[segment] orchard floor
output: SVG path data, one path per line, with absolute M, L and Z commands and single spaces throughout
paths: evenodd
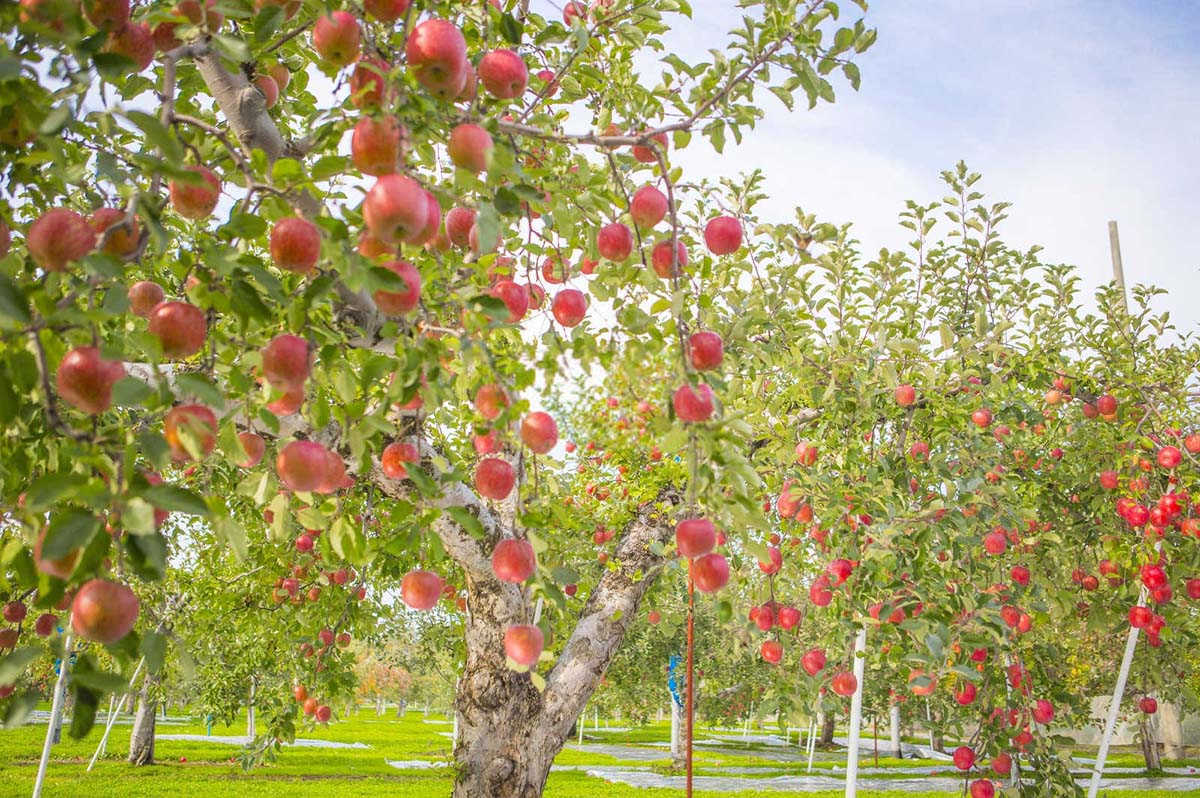
M 302 739 L 342 744 L 329 748 L 316 743 L 285 748 L 276 762 L 244 774 L 237 761 L 244 724 L 212 729 L 219 742 L 204 739 L 205 729 L 195 718 L 173 717 L 159 723 L 155 767 L 133 768 L 124 763 L 130 732 L 128 717 L 119 719 L 109 739 L 108 752 L 89 774 L 85 768 L 103 730 L 99 727 L 80 743 L 66 738 L 54 748 L 43 795 L 76 798 L 81 795 L 121 798 L 218 794 L 250 798 L 285 795 L 298 798 L 387 795 L 402 798 L 439 798 L 450 793 L 451 778 L 446 767 L 451 726 L 444 717 L 411 712 L 402 718 L 364 710 L 343 721 L 300 731 Z M 811 777 L 798 747 L 761 733 L 743 740 L 742 735 L 700 728 L 694 764 L 699 798 L 782 798 L 799 794 L 829 798 L 842 795 L 843 752 L 818 752 Z M 557 758 L 545 795 L 549 798 L 673 798 L 681 794 L 682 778 L 672 773 L 665 744 L 669 731 L 664 723 L 636 729 L 588 729 L 582 746 L 573 741 Z M 859 796 L 899 798 L 916 794 L 941 798 L 961 796 L 962 784 L 941 760 L 879 759 L 864 751 Z M 1169 762 L 1175 775 L 1147 783 L 1138 767 L 1138 758 L 1130 752 L 1116 752 L 1109 765 L 1123 772 L 1106 776 L 1106 798 L 1159 795 L 1200 797 L 1199 761 Z M 0 732 L 0 798 L 30 795 L 45 729 L 45 719 L 17 729 Z

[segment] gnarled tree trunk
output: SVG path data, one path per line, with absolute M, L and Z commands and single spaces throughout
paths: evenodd
M 835 728 L 835 719 L 832 713 L 827 713 L 824 715 L 819 742 L 823 745 L 831 745 L 833 741 L 833 737 Z
M 155 735 L 157 702 L 153 694 L 153 687 L 156 680 L 148 675 L 144 680 L 138 696 L 138 704 L 131 735 L 129 756 L 128 760 L 133 766 L 154 765 L 154 741 Z
M 1150 771 L 1160 771 L 1162 767 L 1157 738 L 1152 723 L 1144 714 L 1139 720 L 1139 733 L 1146 769 Z

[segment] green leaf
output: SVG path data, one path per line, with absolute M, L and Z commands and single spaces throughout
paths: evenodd
M 413 463 L 409 463 L 406 468 L 407 476 L 409 480 L 413 482 L 421 493 L 428 498 L 433 498 L 438 496 L 441 492 L 437 485 L 422 468 Z
M 22 325 L 29 324 L 32 319 L 28 302 L 22 291 L 11 278 L 4 274 L 0 274 L 0 315 Z
M 42 651 L 39 647 L 31 646 L 27 646 L 14 649 L 10 654 L 0 659 L 0 685 L 7 684 L 13 684 L 22 674 L 28 665 L 36 659 Z
M 476 217 L 477 237 L 479 245 L 479 251 L 485 253 L 493 251 L 497 245 L 500 233 L 500 225 L 497 210 L 494 204 L 482 204 L 479 209 Z
M 162 509 L 207 517 L 209 513 L 209 509 L 203 498 L 197 494 L 187 489 L 175 485 L 164 483 L 146 488 L 142 493 L 143 497 L 157 508 Z
M 231 306 L 235 313 L 244 318 L 252 318 L 262 321 L 271 319 L 271 312 L 262 299 L 258 291 L 253 285 L 242 279 L 234 279 L 231 284 Z
M 71 552 L 85 545 L 100 529 L 100 520 L 90 512 L 74 509 L 70 509 L 56 515 L 50 522 L 43 545 L 42 554 L 45 559 L 53 560 L 63 558 Z
M 336 555 L 355 565 L 365 563 L 365 540 L 358 526 L 350 521 L 344 515 L 335 520 L 330 532 L 330 542 Z
M 87 478 L 81 474 L 75 473 L 46 474 L 36 480 L 30 487 L 26 494 L 26 502 L 29 509 L 34 511 L 51 506 L 65 497 L 72 495 L 87 482 Z
M 136 574 L 145 579 L 156 580 L 161 579 L 165 572 L 167 548 L 165 540 L 160 533 L 155 534 L 126 536 L 124 540 L 126 550 L 129 555 L 129 562 Z
M 81 739 L 87 735 L 93 727 L 99 702 L 99 695 L 81 684 L 75 688 L 75 698 L 70 727 L 68 733 L 71 738 L 77 740 Z
M 187 372 L 178 375 L 176 379 L 176 394 L 190 395 L 195 397 L 205 404 L 217 409 L 223 409 L 225 404 L 224 398 L 221 392 L 209 379 L 198 373 Z
M 113 402 L 120 407 L 137 407 L 142 405 L 148 398 L 154 394 L 154 389 L 141 380 L 130 376 L 126 376 L 113 385 Z
M 244 562 L 248 556 L 248 550 L 246 533 L 244 527 L 234 519 L 224 516 L 217 516 L 213 521 L 214 530 L 223 539 L 239 562 Z
M 521 211 L 520 200 L 516 193 L 511 189 L 507 187 L 502 187 L 497 190 L 494 201 L 495 208 L 501 215 L 508 216 L 512 216 L 519 215 Z
M 516 45 L 520 44 L 523 33 L 523 23 L 519 22 L 510 12 L 504 12 L 501 16 L 499 27 L 502 34 L 506 40 L 512 44 Z
M 37 704 L 39 696 L 35 693 L 31 692 L 22 694 L 11 699 L 5 711 L 3 721 L 3 729 L 13 729 L 23 726 Z
M 303 165 L 297 160 L 290 158 L 281 158 L 274 163 L 272 170 L 272 178 L 274 182 L 286 184 L 304 179 L 305 174 Z
M 71 675 L 75 683 L 102 693 L 124 693 L 128 687 L 128 681 L 121 675 L 102 671 L 88 670 L 80 670 Z
M 473 538 L 482 538 L 485 533 L 483 526 L 476 516 L 464 507 L 458 506 L 445 507 L 444 512 L 448 515 Z M 573 579 L 562 580 L 555 577 L 556 581 L 563 583 L 577 580 Z M 570 569 L 562 568 L 565 572 Z
M 49 112 L 40 125 L 38 131 L 41 136 L 55 136 L 65 128 L 72 118 L 71 110 L 69 104 L 65 101 Z
M 160 672 L 165 661 L 167 638 L 158 632 L 151 631 L 143 634 L 140 644 L 140 651 L 145 658 L 147 671 L 152 674 Z

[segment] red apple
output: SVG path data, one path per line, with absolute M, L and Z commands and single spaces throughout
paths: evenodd
M 89 22 L 101 31 L 113 31 L 121 29 L 130 20 L 130 5 L 129 0 L 83 0 L 80 6 L 83 13 Z
M 238 434 L 239 441 L 245 453 L 245 458 L 236 463 L 240 468 L 253 468 L 261 461 L 265 453 L 266 444 L 262 437 L 252 432 L 245 431 Z
M 357 62 L 349 80 L 350 101 L 357 108 L 376 108 L 385 103 L 388 97 L 388 78 L 391 66 L 388 62 L 376 56 L 369 56 Z
M 483 384 L 477 391 L 474 401 L 475 408 L 486 420 L 495 420 L 509 403 L 507 394 L 502 387 L 493 383 Z
M 651 265 L 656 274 L 661 278 L 668 279 L 674 276 L 678 276 L 687 265 L 688 261 L 686 248 L 681 240 L 676 241 L 673 258 L 670 239 L 665 239 L 655 244 L 651 253 Z
M 824 668 L 826 664 L 826 656 L 824 650 L 817 648 L 812 648 L 803 655 L 801 662 L 803 668 L 809 676 L 814 676 Z
M 322 487 L 328 478 L 331 462 L 329 450 L 318 442 L 304 440 L 293 440 L 281 449 L 276 460 L 276 471 L 281 481 L 287 489 L 296 492 L 306 492 L 315 491 Z
M 633 220 L 638 227 L 645 229 L 651 228 L 658 224 L 666 215 L 669 209 L 667 197 L 657 188 L 651 185 L 644 185 L 633 195 L 630 205 L 630 213 Z
M 762 643 L 760 651 L 763 660 L 771 664 L 777 664 L 781 661 L 783 654 L 783 648 L 780 642 L 776 640 L 767 640 Z
M 780 627 L 786 630 L 791 630 L 800 622 L 801 616 L 800 612 L 794 607 L 786 606 L 779 609 L 778 614 L 778 622 Z
M 204 312 L 199 308 L 186 302 L 172 301 L 159 304 L 150 312 L 148 329 L 160 342 L 164 356 L 170 359 L 184 359 L 198 352 L 204 345 L 207 333 L 207 322 Z
M 18 624 L 23 621 L 27 614 L 27 609 L 24 603 L 18 600 L 13 600 L 5 604 L 3 608 L 3 618 L 10 623 Z
M 738 219 L 730 216 L 719 216 L 710 220 L 705 227 L 704 236 L 706 245 L 711 253 L 718 256 L 730 254 L 737 251 L 741 247 L 743 234 L 741 223 Z
M 103 207 L 94 211 L 89 219 L 89 223 L 95 231 L 98 243 L 107 231 L 108 237 L 101 250 L 118 258 L 124 258 L 133 254 L 137 250 L 140 238 L 140 228 L 136 216 L 130 218 L 127 224 L 125 211 L 118 208 Z
M 217 420 L 215 415 L 208 407 L 198 404 L 186 404 L 173 407 L 164 418 L 164 434 L 174 460 L 180 462 L 196 459 L 185 442 L 185 438 L 193 444 L 197 454 L 202 457 L 210 453 L 215 446 L 217 433 Z
M 1109 394 L 1104 394 L 1099 397 L 1094 404 L 1099 414 L 1105 416 L 1114 414 L 1117 409 L 1117 402 L 1115 398 Z
M 441 19 L 431 18 L 419 23 L 409 35 L 406 44 L 406 61 L 419 83 L 438 99 L 452 100 L 458 97 L 466 85 L 469 65 L 467 60 L 465 39 L 459 29 L 451 23 Z
M 489 291 L 492 296 L 502 300 L 505 304 L 509 312 L 508 323 L 517 323 L 523 319 L 528 309 L 530 298 L 528 288 L 505 278 L 496 282 Z
M 977 689 L 975 685 L 969 681 L 965 681 L 954 695 L 954 699 L 959 705 L 966 706 L 971 704 L 975 700 L 977 693 Z
M 1156 714 L 1158 706 L 1155 698 L 1147 696 L 1142 698 L 1138 702 L 1138 706 L 1139 710 L 1148 715 Z
M 988 427 L 992 422 L 992 412 L 987 408 L 981 408 L 974 411 L 971 416 L 972 422 L 978 427 L 982 429 Z
M 846 670 L 842 670 L 835 674 L 832 679 L 832 688 L 835 693 L 843 697 L 852 695 L 856 692 L 858 684 L 854 674 Z
M 517 53 L 507 49 L 498 49 L 485 54 L 478 64 L 477 71 L 478 77 L 490 94 L 499 99 L 512 99 L 521 95 L 525 90 L 528 80 L 528 72 L 525 62 Z
M 987 779 L 979 779 L 972 782 L 969 789 L 970 793 L 970 798 L 994 798 L 995 794 L 995 790 L 992 782 Z
M 641 163 L 657 163 L 658 159 L 655 149 L 650 146 L 638 144 L 632 146 L 632 153 L 635 159 Z M 652 134 L 649 138 L 665 156 L 669 146 L 669 141 L 665 132 Z M 641 134 L 630 134 L 633 135 L 643 135 L 650 131 L 645 131 Z
M 155 45 L 153 32 L 148 24 L 129 22 L 110 34 L 105 50 L 129 58 L 137 67 L 136 72 L 141 72 L 148 68 L 153 59 L 155 51 Z
M 714 409 L 714 398 L 711 388 L 705 383 L 701 383 L 697 386 L 685 385 L 679 387 L 674 393 L 672 403 L 676 416 L 684 422 L 702 422 L 707 420 L 712 416 Z
M 492 160 L 493 144 L 492 138 L 486 129 L 476 124 L 464 123 L 456 126 L 451 132 L 447 148 L 451 160 L 456 166 L 475 173 L 488 171 Z
M 903 384 L 896 387 L 894 394 L 894 398 L 897 404 L 902 407 L 908 407 L 914 404 L 916 397 L 915 389 L 911 385 Z
M 482 460 L 477 467 L 475 478 L 475 487 L 482 496 L 495 500 L 503 500 L 510 494 L 514 486 L 516 477 L 513 467 L 505 460 L 493 457 Z
M 60 362 L 55 376 L 59 396 L 73 406 L 91 415 L 102 413 L 111 405 L 112 386 L 127 374 L 121 361 L 103 360 L 97 347 L 78 347 L 69 351 Z
M 729 567 L 725 557 L 718 553 L 712 552 L 689 561 L 689 568 L 696 589 L 706 593 L 716 592 L 726 585 L 729 579 Z
M 313 272 L 320 256 L 321 238 L 318 228 L 311 222 L 299 216 L 292 216 L 281 219 L 275 223 L 270 236 L 270 250 L 273 262 L 278 268 L 303 274 L 309 274 Z
M 411 570 L 403 577 L 401 585 L 401 593 L 403 601 L 414 609 L 423 610 L 428 610 L 435 606 L 441 593 L 443 584 L 440 576 L 430 571 L 420 570 Z
M 505 538 L 496 543 L 491 560 L 493 573 L 501 581 L 519 584 L 525 582 L 536 570 L 536 557 L 532 545 L 525 539 Z
M 393 23 L 404 17 L 408 10 L 411 0 L 364 0 L 363 6 L 366 13 L 372 16 L 377 20 L 384 23 Z
M 83 257 L 92 251 L 96 244 L 96 232 L 83 216 L 69 209 L 55 208 L 44 213 L 30 225 L 26 235 L 26 246 L 35 263 L 46 271 L 64 271 L 69 263 Z
M 376 304 L 380 311 L 390 316 L 400 316 L 415 309 L 420 301 L 422 284 L 421 275 L 413 265 L 406 261 L 394 260 L 382 264 L 384 268 L 399 276 L 407 286 L 407 291 L 392 291 L 378 290 L 374 292 L 373 297 Z
M 545 454 L 552 450 L 557 442 L 558 434 L 556 422 L 550 414 L 540 411 L 536 411 L 527 415 L 522 421 L 520 428 L 520 434 L 523 441 L 532 451 L 538 454 Z
M 287 391 L 302 388 L 310 373 L 310 352 L 308 342 L 301 337 L 289 334 L 282 334 L 275 337 L 262 351 L 262 371 L 265 378 L 272 386 L 281 391 Z
M 101 579 L 93 579 L 82 586 L 76 594 L 71 607 L 71 622 L 76 633 L 90 640 L 107 645 L 115 643 L 131 632 L 138 615 L 139 605 L 138 599 L 127 586 Z
M 525 667 L 533 667 L 538 661 L 544 647 L 544 635 L 538 626 L 530 624 L 516 624 L 506 628 L 504 636 L 504 646 L 506 655 L 516 663 Z
M 701 331 L 692 334 L 688 340 L 688 351 L 693 368 L 700 371 L 716 369 L 721 365 L 723 358 L 723 343 L 721 338 L 717 333 L 708 331 Z
M 1179 465 L 1182 460 L 1182 454 L 1179 448 L 1172 445 L 1168 445 L 1159 449 L 1156 456 L 1157 462 L 1159 466 L 1165 469 L 1173 469 Z
M 588 303 L 587 298 L 580 290 L 567 288 L 558 292 L 552 301 L 551 310 L 556 320 L 565 327 L 573 327 L 579 324 L 586 314 Z
M 190 166 L 185 169 L 198 177 L 188 182 L 172 179 L 168 187 L 172 206 L 179 215 L 192 220 L 201 220 L 211 215 L 218 202 L 221 189 L 221 183 L 218 177 L 208 168 L 201 166 Z
M 379 177 L 367 194 L 363 204 L 363 216 L 371 235 L 386 243 L 394 243 L 402 240 L 411 242 L 425 234 L 428 221 L 428 201 L 424 189 L 412 178 L 397 174 L 386 174 Z
M 612 261 L 621 262 L 625 261 L 632 252 L 633 244 L 633 234 L 627 226 L 617 221 L 603 226 L 597 236 L 597 248 L 602 257 Z
M 42 572 L 62 580 L 67 580 L 71 575 L 79 555 L 79 549 L 74 549 L 56 560 L 42 557 L 42 551 L 48 527 L 43 527 L 40 531 L 34 546 L 33 557 L 36 568 Z M 62 610 L 65 607 L 57 607 Z
M 953 753 L 953 762 L 957 768 L 964 771 L 969 770 L 973 767 L 975 760 L 975 753 L 969 746 L 959 746 Z
M 679 555 L 688 558 L 694 558 L 710 553 L 716 544 L 716 529 L 709 519 L 701 518 L 684 519 L 677 524 L 675 536 Z
M 57 625 L 58 618 L 54 615 L 49 613 L 43 613 L 35 620 L 34 627 L 35 633 L 41 637 L 46 637 L 53 633 Z
M 397 441 L 389 444 L 381 454 L 381 468 L 385 475 L 392 479 L 402 479 L 407 478 L 408 474 L 406 463 L 418 463 L 420 459 L 417 447 L 410 443 Z
M 345 67 L 358 59 L 360 51 L 360 29 L 356 18 L 347 11 L 335 11 L 330 14 L 320 17 L 313 28 L 312 39 L 313 48 L 324 61 L 337 68 Z
M 263 96 L 266 108 L 270 109 L 275 106 L 278 100 L 280 90 L 275 80 L 272 76 L 265 74 L 256 75 L 253 81 L 255 86 Z
M 351 139 L 351 159 L 356 168 L 367 175 L 380 176 L 396 172 L 400 153 L 401 129 L 393 117 L 385 116 L 378 118 L 364 116 L 355 125 Z
M 446 233 L 451 243 L 460 248 L 468 248 L 470 231 L 475 226 L 476 213 L 474 209 L 462 207 L 454 207 L 446 214 L 445 223 Z
M 129 288 L 128 295 L 131 310 L 134 314 L 147 319 L 155 307 L 164 300 L 164 290 L 157 283 L 150 281 L 140 281 L 135 283 Z

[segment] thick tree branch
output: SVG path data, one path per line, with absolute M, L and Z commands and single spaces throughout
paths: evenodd
M 287 153 L 287 144 L 267 111 L 265 97 L 240 73 L 230 72 L 221 64 L 219 55 L 207 47 L 194 54 L 194 61 L 210 92 L 242 146 L 247 150 L 260 149 L 265 153 L 269 162 L 273 162 Z

